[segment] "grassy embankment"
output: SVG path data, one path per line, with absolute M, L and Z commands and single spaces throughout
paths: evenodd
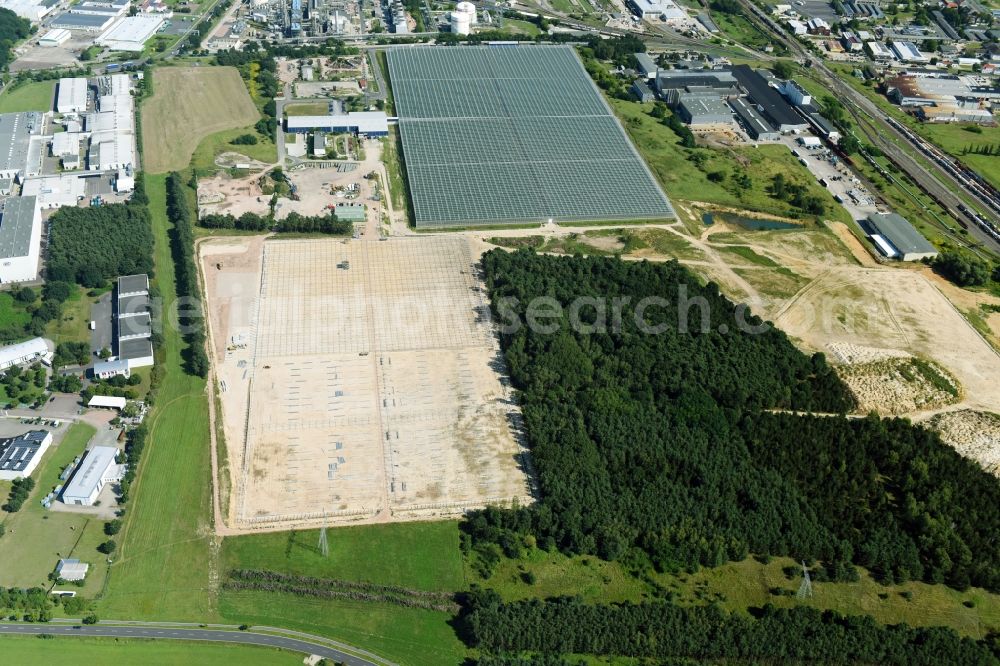
M 806 220 L 811 217 L 784 201 L 772 196 L 770 187 L 775 176 L 781 173 L 787 181 L 803 185 L 808 195 L 818 196 L 827 208 L 823 218 L 851 222 L 851 217 L 797 160 L 784 145 L 763 145 L 756 147 L 726 149 L 716 148 L 682 149 L 677 134 L 649 114 L 654 105 L 611 99 L 610 103 L 637 148 L 669 196 L 674 200 L 702 202 L 785 217 L 796 217 Z M 739 188 L 733 180 L 741 174 L 750 175 L 750 187 Z

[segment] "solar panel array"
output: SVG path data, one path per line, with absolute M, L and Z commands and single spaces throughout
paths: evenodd
M 391 49 L 388 53 L 388 62 L 417 227 L 433 227 L 557 221 L 656 219 L 674 217 L 670 203 L 644 164 L 570 46 L 473 46 L 467 47 Z

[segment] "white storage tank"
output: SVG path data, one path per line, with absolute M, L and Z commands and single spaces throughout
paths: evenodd
M 457 11 L 453 11 L 451 14 L 451 31 L 453 34 L 464 35 L 470 34 L 471 30 L 471 23 L 468 15 L 465 13 Z
M 475 5 L 471 2 L 463 0 L 457 4 L 456 9 L 457 12 L 466 14 L 469 18 L 470 25 L 474 25 L 477 24 L 477 11 Z

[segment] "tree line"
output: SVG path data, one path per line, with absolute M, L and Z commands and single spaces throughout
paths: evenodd
M 353 222 L 337 219 L 335 213 L 331 211 L 328 215 L 308 216 L 293 212 L 283 219 L 275 220 L 269 216 L 262 216 L 248 211 L 237 217 L 227 214 L 210 214 L 198 219 L 199 226 L 212 229 L 235 229 L 247 231 L 272 231 L 280 233 L 320 233 L 334 235 L 350 235 L 353 230 Z
M 179 315 L 179 323 L 187 346 L 183 352 L 186 372 L 203 377 L 207 376 L 209 368 L 208 356 L 205 350 L 205 336 L 203 324 L 203 313 L 198 285 L 197 268 L 194 255 L 193 215 L 188 195 L 188 188 L 178 172 L 171 172 L 166 180 L 166 193 L 167 213 L 173 225 L 169 235 L 175 270 L 175 284 L 177 298 L 186 301 Z
M 663 659 L 682 658 L 729 663 L 782 663 L 891 664 L 905 666 L 948 664 L 982 665 L 995 664 L 1000 656 L 996 633 L 979 642 L 958 636 L 950 627 L 912 628 L 905 625 L 879 625 L 869 616 L 848 616 L 803 606 L 782 610 L 769 605 L 750 609 L 750 615 L 729 613 L 715 606 L 683 607 L 664 601 L 635 604 L 587 604 L 574 597 L 504 603 L 495 591 L 474 589 L 466 598 L 464 611 L 459 621 L 459 632 L 469 645 L 487 654 L 512 655 L 527 652 L 548 655 L 588 654 Z M 516 656 L 496 661 L 487 658 L 486 664 L 517 664 Z

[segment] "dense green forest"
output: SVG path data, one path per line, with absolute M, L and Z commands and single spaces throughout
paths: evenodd
M 974 585 L 996 591 L 1000 588 L 1000 553 L 995 544 L 1000 531 L 1000 482 L 941 442 L 936 434 L 900 419 L 884 420 L 874 417 L 852 420 L 773 414 L 747 415 L 740 428 L 753 460 L 778 472 L 796 486 L 818 519 L 843 541 L 854 545 L 853 561 L 868 568 L 876 578 L 892 583 L 914 579 L 946 584 L 961 589 Z
M 722 660 L 726 663 L 767 663 L 896 664 L 903 666 L 950 664 L 995 664 L 1000 654 L 1000 646 L 995 635 L 980 643 L 961 637 L 948 628 L 911 628 L 904 626 L 879 626 L 871 617 L 844 616 L 807 607 L 780 609 L 770 606 L 751 610 L 750 616 L 728 613 L 714 606 L 681 607 L 666 601 L 637 604 L 593 605 L 570 598 L 503 603 L 495 592 L 475 589 L 468 597 L 458 629 L 470 644 L 489 654 L 540 653 L 544 655 L 585 654 L 708 660 Z M 534 661 L 488 656 L 479 662 L 486 666 L 561 663 L 541 659 Z
M 153 239 L 149 214 L 143 201 L 145 196 L 137 179 L 137 192 L 128 203 L 105 205 L 85 208 L 62 207 L 50 219 L 50 235 L 46 276 L 49 280 L 76 282 L 85 287 L 99 287 L 121 275 L 151 273 L 153 268 L 152 255 Z
M 29 21 L 19 17 L 11 10 L 4 8 L 0 8 L 0 71 L 6 68 L 12 60 L 12 49 L 16 43 L 30 34 L 31 26 Z
M 531 508 L 483 510 L 464 522 L 463 546 L 486 575 L 502 554 L 517 558 L 533 539 L 543 548 L 620 560 L 633 570 L 675 571 L 743 559 L 749 552 L 821 560 L 836 578 L 854 576 L 850 563 L 863 564 L 885 580 L 921 579 L 965 588 L 971 583 L 1000 590 L 998 552 L 989 542 L 1000 526 L 1000 484 L 930 433 L 905 422 L 770 414 L 767 409 L 843 413 L 855 407 L 847 391 L 820 355 L 804 356 L 773 326 L 759 333 L 739 332 L 742 309 L 724 298 L 713 283 L 702 287 L 681 265 L 626 262 L 610 258 L 556 257 L 496 250 L 483 256 L 487 282 L 502 332 L 501 341 L 520 400 L 541 500 Z M 600 299 L 630 298 L 617 326 L 600 333 L 571 327 L 566 308 L 580 295 Z M 549 333 L 510 323 L 526 320 L 532 298 L 552 296 L 564 309 Z M 643 333 L 635 318 L 636 304 L 653 295 L 667 299 L 672 306 L 646 309 L 646 324 L 667 326 L 660 334 Z M 706 328 L 698 326 L 702 308 L 690 308 L 688 332 L 679 332 L 683 310 L 677 302 L 703 298 Z M 584 307 L 583 319 L 594 322 L 596 310 Z M 748 315 L 751 327 L 762 322 Z

